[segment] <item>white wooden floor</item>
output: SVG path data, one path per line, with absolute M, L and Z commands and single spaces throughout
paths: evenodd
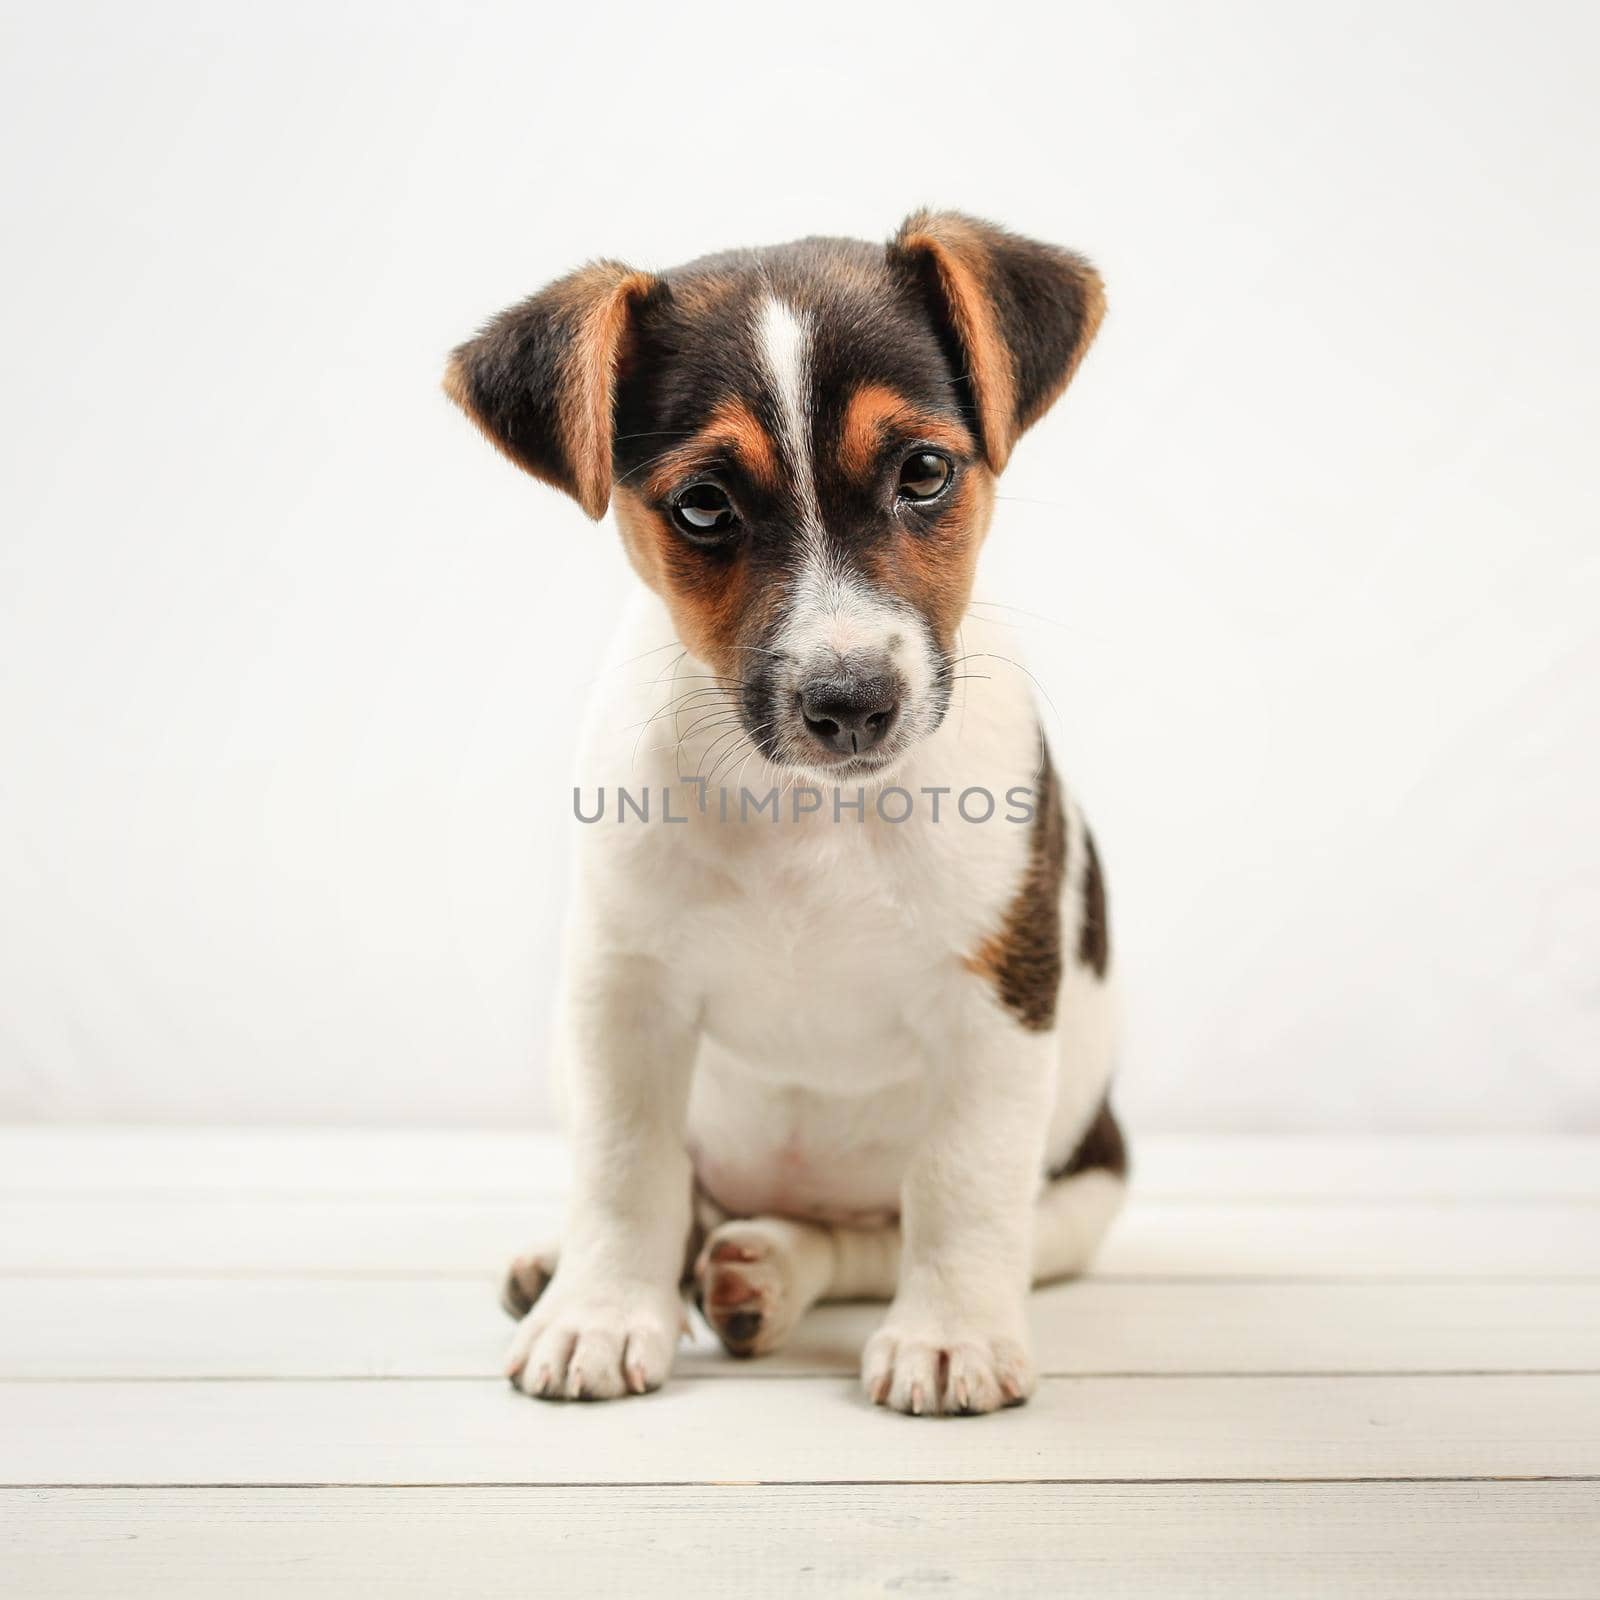
M 494 1303 L 499 1267 L 551 1227 L 564 1173 L 558 1151 L 532 1135 L 0 1130 L 0 1592 L 9 1600 L 51 1596 L 736 1596 L 741 1600 L 790 1595 L 1303 1596 L 1600 1597 L 1600 1141 L 1138 1140 L 1137 1196 L 1092 1279 L 1035 1297 L 1041 1392 L 1028 1408 L 987 1419 L 912 1420 L 873 1410 L 857 1394 L 853 1365 L 873 1308 L 824 1308 L 780 1358 L 735 1365 L 698 1343 L 662 1394 L 609 1406 L 548 1406 L 520 1398 L 495 1374 L 510 1327 Z

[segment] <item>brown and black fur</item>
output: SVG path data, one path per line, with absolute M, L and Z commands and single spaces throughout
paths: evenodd
M 1035 784 L 1035 809 L 1031 825 L 1028 860 L 1023 879 L 1006 912 L 1003 925 L 969 961 L 969 967 L 989 977 L 1000 1000 L 1028 1030 L 1048 1031 L 1054 1024 L 1062 973 L 1061 895 L 1067 866 L 1067 835 L 1059 788 L 1047 750 L 1041 737 L 1040 768 Z
M 1120 1125 L 1112 1109 L 1108 1095 L 1101 1103 L 1088 1128 L 1067 1160 L 1047 1174 L 1048 1182 L 1063 1181 L 1091 1171 L 1103 1170 L 1120 1179 L 1126 1179 L 1130 1165 L 1126 1141 Z
M 767 657 L 785 579 L 797 566 L 802 512 L 783 456 L 782 425 L 761 382 L 753 312 L 763 296 L 776 293 L 807 314 L 820 521 L 838 566 L 904 596 L 942 661 L 940 715 L 949 700 L 957 631 L 992 508 L 993 481 L 1018 437 L 1066 386 L 1104 311 L 1100 279 L 1080 257 L 953 213 L 916 213 L 887 246 L 831 237 L 715 255 L 654 275 L 604 261 L 582 269 L 499 316 L 453 355 L 445 387 L 505 454 L 600 517 L 614 494 L 625 547 L 642 580 L 664 598 L 686 644 L 739 690 L 743 716 L 763 753 L 773 756 Z M 670 496 L 694 472 L 714 476 L 738 504 L 744 536 L 723 546 L 701 547 L 685 541 L 671 523 Z M 910 445 L 934 446 L 955 464 L 950 494 L 894 517 L 886 489 Z

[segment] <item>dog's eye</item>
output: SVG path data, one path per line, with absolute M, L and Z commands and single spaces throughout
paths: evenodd
M 678 493 L 671 505 L 672 516 L 678 528 L 694 541 L 704 543 L 719 542 L 727 536 L 736 523 L 736 514 L 727 493 L 714 483 L 700 482 L 689 486 Z
M 897 492 L 900 498 L 913 502 L 931 500 L 942 492 L 950 480 L 953 470 L 952 463 L 945 457 L 929 450 L 912 454 L 900 467 Z

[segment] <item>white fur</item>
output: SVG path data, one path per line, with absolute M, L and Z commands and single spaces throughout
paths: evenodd
M 804 314 L 773 294 L 760 301 L 757 312 L 757 339 L 769 389 L 776 398 L 785 466 L 801 507 L 804 537 L 814 544 L 820 543 L 822 527 L 812 458 L 809 368 L 810 329 Z
M 670 1365 L 693 1170 L 730 1211 L 810 1219 L 835 1242 L 832 1293 L 895 1293 L 885 1327 L 869 1346 L 862 1375 L 873 1395 L 905 1411 L 937 1408 L 938 1350 L 953 1351 L 944 1403 L 982 1410 L 1025 1396 L 1032 1384 L 1023 1307 L 1028 1281 L 1081 1267 L 1115 1208 L 1122 1184 L 1103 1174 L 1041 1189 L 1041 1172 L 1070 1153 L 1104 1094 L 1112 1066 L 1112 987 L 1077 964 L 1072 950 L 1081 913 L 1083 824 L 1069 807 L 1069 878 L 1062 893 L 1064 968 L 1057 1025 L 1047 1033 L 1025 1030 L 965 961 L 998 926 L 1025 869 L 1030 827 L 1001 820 L 966 824 L 953 809 L 960 790 L 981 785 L 996 795 L 1036 782 L 1039 738 L 1026 678 L 1004 667 L 961 685 L 944 725 L 911 749 L 892 780 L 922 801 L 904 824 L 880 821 L 868 788 L 865 820 L 833 820 L 833 799 L 794 820 L 795 774 L 771 769 L 719 720 L 701 730 L 703 666 L 673 655 L 671 624 L 655 597 L 638 595 L 592 704 L 581 767 L 586 804 L 605 785 L 607 819 L 576 828 L 577 890 L 566 943 L 561 1057 L 574 1140 L 575 1188 L 556 1278 L 520 1327 L 511 1366 L 530 1393 L 608 1395 L 659 1384 Z M 721 765 L 729 785 L 785 791 L 783 820 L 721 818 L 714 790 L 703 813 L 680 777 Z M 616 821 L 616 786 L 653 791 L 651 822 Z M 807 1304 L 819 1294 L 814 1251 L 794 1273 L 793 1294 Z M 963 646 L 1007 655 L 1015 646 L 972 621 Z M 882 1247 L 897 1214 L 905 1231 L 898 1261 Z M 945 788 L 936 824 L 920 789 Z M 675 824 L 660 820 L 662 789 L 673 790 Z

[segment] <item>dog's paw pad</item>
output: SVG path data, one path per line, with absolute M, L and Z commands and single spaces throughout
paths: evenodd
M 740 1357 L 769 1353 L 779 1347 L 798 1319 L 790 1259 L 775 1231 L 756 1221 L 725 1223 L 708 1238 L 695 1269 L 698 1304 L 703 1315 L 728 1352 Z

